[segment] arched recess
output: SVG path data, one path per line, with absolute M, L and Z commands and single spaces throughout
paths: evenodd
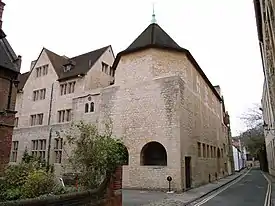
M 218 147 L 217 153 L 217 157 L 218 159 L 222 157 L 221 156 L 220 149 Z
M 128 165 L 129 163 L 129 154 L 128 150 L 126 146 L 120 143 L 118 143 L 121 148 L 123 157 L 122 161 L 122 165 Z
M 143 146 L 140 156 L 140 164 L 143 165 L 167 166 L 167 153 L 165 147 L 161 144 L 157 142 L 153 141 L 154 142 L 150 142 Z
M 94 102 L 91 102 L 90 105 L 90 112 L 94 112 Z
M 86 114 L 89 110 L 89 104 L 87 102 L 85 105 L 85 112 Z

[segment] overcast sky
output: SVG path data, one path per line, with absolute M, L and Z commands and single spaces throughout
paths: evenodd
M 263 75 L 255 22 L 253 0 L 157 0 L 153 1 L 147 0 L 49 0 L 3 0 L 6 4 L 3 17 L 3 28 L 9 41 L 16 53 L 22 55 L 23 61 L 21 72 L 29 71 L 30 62 L 37 58 L 42 48 L 45 47 L 60 55 L 73 56 L 77 55 L 108 45 L 112 45 L 115 54 L 124 49 L 149 25 L 152 13 L 152 3 L 155 2 L 155 11 L 158 24 L 181 46 L 190 51 L 208 77 L 213 85 L 220 85 L 224 95 L 226 107 L 231 116 L 232 132 L 234 136 L 244 129 L 242 122 L 238 117 L 256 102 L 260 104 L 263 80 Z

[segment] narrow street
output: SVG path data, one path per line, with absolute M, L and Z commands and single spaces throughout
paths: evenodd
M 206 206 L 245 206 L 269 206 L 269 204 L 265 203 L 266 196 L 268 185 L 268 183 L 264 176 L 259 169 L 253 169 L 244 176 L 241 180 L 233 182 L 217 191 L 189 205 L 192 206 L 201 206 L 199 205 Z

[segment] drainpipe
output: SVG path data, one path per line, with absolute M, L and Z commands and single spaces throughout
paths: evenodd
M 48 148 L 47 159 L 47 167 L 49 170 L 50 162 L 50 158 L 51 148 L 52 132 L 52 127 L 50 127 L 49 134 Z M 53 95 L 53 91 L 54 83 L 52 83 L 51 92 L 50 101 L 49 110 L 48 114 L 49 112 L 48 119 L 48 126 L 50 126 L 51 120 L 52 105 Z

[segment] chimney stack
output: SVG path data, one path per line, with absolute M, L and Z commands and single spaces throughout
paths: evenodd
M 2 2 L 2 0 L 0 0 L 0 29 L 2 29 L 2 17 L 4 9 L 5 3 Z

